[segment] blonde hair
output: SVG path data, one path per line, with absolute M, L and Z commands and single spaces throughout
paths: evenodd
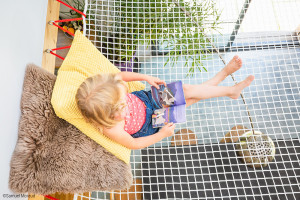
M 120 121 L 115 119 L 115 114 L 122 110 L 126 105 L 125 103 L 121 101 L 122 87 L 127 90 L 127 84 L 123 81 L 119 75 L 111 73 L 106 74 L 100 74 L 87 78 L 80 86 L 77 91 L 76 96 L 76 101 L 79 109 L 86 120 L 87 121 L 97 126 L 99 128 L 107 127 L 109 128 L 113 127 L 116 123 Z M 96 125 L 100 125 L 102 127 L 99 127 Z

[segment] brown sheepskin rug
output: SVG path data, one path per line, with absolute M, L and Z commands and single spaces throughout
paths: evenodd
M 51 99 L 52 91 L 56 78 L 56 76 L 37 66 L 30 64 L 26 68 L 21 101 L 21 115 L 19 123 L 18 138 L 10 163 L 10 169 L 9 186 L 11 190 L 17 193 L 44 194 L 51 194 L 56 192 L 69 193 L 80 193 L 94 191 L 101 191 L 120 190 L 129 188 L 132 183 L 132 177 L 130 165 L 126 164 L 110 153 L 80 131 L 75 127 L 64 120 L 56 116 L 51 104 Z

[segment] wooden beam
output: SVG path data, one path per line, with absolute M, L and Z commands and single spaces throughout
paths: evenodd
M 132 186 L 127 190 L 123 190 L 121 192 L 120 190 L 116 191 L 118 193 L 112 194 L 114 193 L 110 193 L 110 200 L 143 200 L 143 196 L 142 194 L 143 190 L 142 185 L 142 179 L 135 179 Z
M 44 40 L 43 54 L 42 61 L 42 68 L 43 68 L 50 72 L 54 74 L 55 64 L 55 58 L 56 57 L 51 54 L 45 52 L 46 49 L 51 49 L 56 47 L 57 36 L 58 28 L 52 25 L 49 25 L 48 22 L 52 20 L 52 21 L 59 20 L 60 3 L 55 0 L 48 0 L 47 12 L 46 21 Z M 35 194 L 29 194 L 28 200 L 48 200 L 44 196 Z
M 52 25 L 48 24 L 49 21 L 55 21 L 59 19 L 60 3 L 55 0 L 48 0 L 48 4 L 46 22 L 45 32 L 44 43 L 43 53 L 42 64 L 42 68 L 43 68 L 50 72 L 54 74 L 55 66 L 55 61 L 56 57 L 53 55 L 44 51 L 47 49 L 52 49 L 56 47 L 57 38 L 58 28 Z
M 28 196 L 28 200 L 45 200 L 44 196 L 40 195 L 33 194 L 29 194 Z
M 53 197 L 60 200 L 73 200 L 74 198 L 74 194 L 68 193 L 69 194 L 60 193 L 56 193 L 54 194 L 50 194 L 49 196 Z M 49 199 L 41 195 L 30 194 L 29 196 L 28 194 L 28 200 L 49 200 Z M 90 198 L 90 193 L 88 192 L 86 192 L 81 195 L 85 197 L 78 196 L 77 199 L 78 200 L 89 200 Z
M 44 40 L 44 44 L 42 62 L 42 67 L 54 75 L 55 67 L 56 56 L 53 55 L 49 53 L 46 53 L 45 50 L 50 49 L 56 48 L 58 35 L 58 28 L 48 23 L 50 21 L 55 21 L 59 19 L 60 3 L 55 0 L 48 0 L 47 14 L 46 19 L 45 33 Z M 51 196 L 58 199 L 63 200 L 73 200 L 74 196 L 74 194 L 68 193 L 69 194 L 60 193 L 56 193 L 54 194 L 48 194 Z M 28 195 L 28 200 L 47 200 L 49 199 L 41 195 L 33 194 Z M 77 200 L 86 200 L 90 199 L 90 192 L 86 192 L 82 195 L 86 197 L 78 197 Z

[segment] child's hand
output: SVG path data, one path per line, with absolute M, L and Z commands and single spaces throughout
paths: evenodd
M 165 125 L 160 131 L 164 133 L 165 137 L 168 137 L 173 135 L 174 134 L 175 124 L 171 123 L 169 123 Z
M 162 84 L 164 84 L 166 87 L 166 85 L 165 81 L 158 79 L 160 78 L 149 76 L 147 76 L 146 81 L 151 85 L 157 88 L 158 89 L 159 89 L 159 85 Z

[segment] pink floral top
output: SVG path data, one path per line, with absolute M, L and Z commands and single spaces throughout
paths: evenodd
M 136 96 L 134 94 L 128 93 L 126 97 L 127 107 L 127 109 L 125 119 L 125 123 L 124 130 L 130 134 L 131 135 L 139 131 L 142 127 L 145 122 L 146 118 L 146 107 L 142 100 L 141 100 Z

